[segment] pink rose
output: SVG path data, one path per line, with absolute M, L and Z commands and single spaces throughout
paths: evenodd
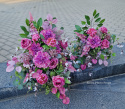
M 74 60 L 78 57 L 76 56 L 75 56 L 71 55 L 70 58 L 72 60 Z
M 64 105 L 65 104 L 69 104 L 70 100 L 69 97 L 65 97 L 63 100 Z
M 64 94 L 60 94 L 60 97 L 58 98 L 63 99 L 67 96 Z
M 102 33 L 107 33 L 107 28 L 105 27 L 101 27 L 100 29 Z
M 92 63 L 95 64 L 97 63 L 97 59 L 92 59 Z
M 57 93 L 57 88 L 52 88 L 51 91 L 54 95 L 55 94 Z
M 82 65 L 81 64 L 81 69 L 84 70 L 86 69 L 86 64 Z
M 56 39 L 52 37 L 50 38 L 48 38 L 47 41 L 47 45 L 50 46 L 55 47 L 56 45 Z
M 63 87 L 59 88 L 60 95 L 61 94 L 65 94 L 65 89 L 66 88 Z
M 36 80 L 37 80 L 38 83 L 42 85 L 46 83 L 48 80 L 48 79 L 47 75 L 42 73 L 41 75 L 37 76 Z
M 54 87 L 59 88 L 64 86 L 65 84 L 65 82 L 64 77 L 60 77 L 60 75 L 56 76 L 54 76 L 53 75 L 52 80 Z
M 38 41 L 39 37 L 40 38 L 39 34 L 34 34 L 32 37 L 32 41 L 35 41 L 33 42 Z
M 30 39 L 24 38 L 21 40 L 21 47 L 25 49 L 27 49 L 31 46 L 31 42 L 32 43 Z
M 49 67 L 51 69 L 57 68 L 56 67 L 58 64 L 58 59 L 56 58 L 52 58 L 54 59 L 51 59 Z
M 105 49 L 109 48 L 110 42 L 106 39 L 104 39 L 101 43 L 101 49 Z

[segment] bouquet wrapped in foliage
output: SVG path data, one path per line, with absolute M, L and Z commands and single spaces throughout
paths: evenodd
M 68 53 L 66 49 L 68 45 L 69 44 L 65 41 L 61 41 L 61 36 L 63 33 L 63 27 L 62 27 L 58 30 L 55 24 L 57 23 L 57 20 L 54 16 L 54 18 L 49 14 L 45 20 L 44 19 L 44 23 L 41 17 L 36 23 L 36 20 L 35 22 L 30 12 L 30 20 L 26 19 L 26 25 L 27 25 L 29 30 L 28 30 L 23 26 L 21 26 L 21 28 L 24 32 L 24 33 L 19 35 L 23 38 L 21 41 L 21 47 L 17 47 L 17 51 L 21 51 L 23 52 L 18 55 L 13 55 L 11 60 L 7 62 L 7 66 L 6 70 L 7 72 L 11 72 L 15 67 L 15 74 L 17 78 L 14 82 L 14 84 L 18 86 L 19 89 L 22 89 L 24 85 L 25 86 L 30 90 L 38 91 L 38 85 L 42 85 L 43 86 L 41 87 L 46 89 L 46 93 L 47 95 L 50 91 L 58 97 L 58 98 L 63 99 L 63 103 L 65 104 L 69 104 L 70 100 L 69 99 L 66 95 L 65 93 L 66 89 L 71 82 L 69 77 L 70 73 L 75 71 L 75 68 L 73 67 L 71 62 L 68 62 L 66 57 Z
M 91 20 L 90 17 L 86 15 L 85 16 L 86 21 L 81 21 L 83 27 L 81 27 L 77 25 L 75 25 L 76 30 L 74 30 L 74 31 L 77 36 L 76 35 L 76 40 L 74 40 L 69 48 L 71 52 L 70 54 L 70 58 L 73 62 L 75 68 L 77 68 L 77 70 L 83 70 L 87 68 L 88 67 L 92 67 L 92 64 L 96 64 L 99 63 L 100 65 L 103 64 L 106 66 L 108 65 L 108 61 L 107 61 L 111 56 L 115 56 L 115 53 L 112 52 L 113 45 L 112 45 L 115 41 L 116 37 L 115 35 L 111 35 L 107 28 L 103 26 L 103 21 L 104 23 L 105 19 L 101 19 L 99 16 L 99 12 L 98 14 L 96 10 L 93 12 L 93 16 Z

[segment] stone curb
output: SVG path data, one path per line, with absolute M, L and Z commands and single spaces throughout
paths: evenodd
M 71 78 L 72 84 L 81 82 L 90 80 L 95 79 L 106 77 L 114 75 L 122 74 L 125 73 L 125 55 L 120 55 L 120 49 L 115 46 L 114 47 L 114 51 L 116 54 L 116 56 L 114 60 L 113 59 L 113 63 L 109 63 L 109 66 L 106 67 L 102 65 L 102 66 L 97 65 L 93 68 L 91 69 L 87 69 L 81 72 L 77 72 L 71 73 Z M 21 95 L 27 94 L 28 89 L 27 88 L 21 89 L 23 90 L 18 90 L 17 88 L 12 85 L 11 86 L 11 87 L 7 85 L 4 88 L 3 86 L 5 85 L 1 85 L 0 88 L 0 100 L 7 98 L 13 97 Z M 2 64 L 1 62 L 0 67 L 2 70 L 3 68 L 1 75 L 4 73 L 5 73 L 5 68 L 6 68 L 5 64 Z M 10 80 L 4 81 L 8 83 L 5 84 L 11 84 L 9 83 L 8 82 Z M 5 77 L 5 75 L 2 76 L 0 80 L 2 81 L 1 79 Z M 28 93 L 33 93 L 33 91 L 32 91 Z M 6 74 L 7 76 L 9 75 L 7 74 Z M 91 77 L 90 75 L 91 73 Z M 4 79 L 6 80 L 6 78 Z M 125 51 L 125 48 L 124 49 Z

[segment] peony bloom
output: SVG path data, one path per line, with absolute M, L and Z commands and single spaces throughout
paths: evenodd
M 38 83 L 42 85 L 46 83 L 48 80 L 48 79 L 47 75 L 42 73 L 41 75 L 37 76 L 36 80 L 37 80 Z
M 98 31 L 93 28 L 91 28 L 87 31 L 87 35 L 88 34 L 93 37 L 96 35 L 97 32 Z
M 50 55 L 46 52 L 40 51 L 39 50 L 33 59 L 34 64 L 38 67 L 41 68 L 45 68 L 49 67 L 50 63 Z
M 58 64 L 58 59 L 56 58 L 52 58 L 54 59 L 51 59 L 49 67 L 51 69 L 57 68 L 56 67 Z
M 68 47 L 68 43 L 64 41 L 63 43 L 62 40 L 60 41 L 58 41 L 60 46 L 64 49 L 66 49 Z
M 43 30 L 39 33 L 41 34 L 45 37 L 44 38 L 43 40 L 46 44 L 47 42 L 46 43 L 47 39 L 52 37 L 55 38 L 55 35 L 51 29 L 45 29 L 47 30 Z
M 107 33 L 107 28 L 105 27 L 101 27 L 100 29 L 102 33 Z
M 88 37 L 87 41 L 88 39 L 87 44 L 91 46 L 91 48 L 95 48 L 101 45 L 101 41 L 100 37 L 96 35 L 97 36 L 92 37 Z
M 21 40 L 21 47 L 25 49 L 27 49 L 31 46 L 31 42 L 32 43 L 30 39 L 24 38 Z
M 39 43 L 35 44 L 37 43 L 32 43 L 31 47 L 27 50 L 29 50 L 29 54 L 32 54 L 30 55 L 35 56 L 37 52 L 42 50 L 44 48 L 40 47 L 40 44 Z
M 86 64 L 82 65 L 81 64 L 81 69 L 84 70 L 86 69 Z
M 55 94 L 57 93 L 57 88 L 52 88 L 51 91 L 54 95 Z
M 80 57 L 82 57 L 84 55 L 89 54 L 87 53 L 91 50 L 90 49 L 89 45 L 87 45 L 83 47 L 83 51 Z
M 65 104 L 69 104 L 70 100 L 69 97 L 65 97 L 63 100 L 64 105 Z
M 40 38 L 39 34 L 34 34 L 32 37 L 32 41 L 35 41 L 33 42 L 38 41 L 39 37 Z
M 65 84 L 65 82 L 64 77 L 60 77 L 60 75 L 56 76 L 54 76 L 53 75 L 52 80 L 54 87 L 59 88 L 63 87 Z
M 60 94 L 60 97 L 58 98 L 63 99 L 67 96 L 64 94 Z
M 55 47 L 56 45 L 56 39 L 52 37 L 50 38 L 48 38 L 47 41 L 47 45 L 50 46 Z
M 92 59 L 92 63 L 95 64 L 97 63 L 97 59 Z
M 22 68 L 21 66 L 17 66 L 16 69 L 17 72 L 21 72 Z
M 110 44 L 110 42 L 106 39 L 104 39 L 101 43 L 101 49 L 105 49 L 109 48 Z

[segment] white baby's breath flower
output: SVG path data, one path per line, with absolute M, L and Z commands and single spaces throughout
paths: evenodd
M 32 87 L 28 86 L 28 90 L 32 89 L 30 88 Z
M 117 45 L 118 48 L 120 48 L 124 47 L 124 45 Z
M 89 62 L 88 65 L 88 67 L 92 67 L 92 63 Z
M 66 68 L 68 65 L 68 63 L 65 63 Z
M 73 54 L 71 53 L 68 55 L 71 56 Z
M 37 87 L 34 87 L 34 91 L 37 91 Z

